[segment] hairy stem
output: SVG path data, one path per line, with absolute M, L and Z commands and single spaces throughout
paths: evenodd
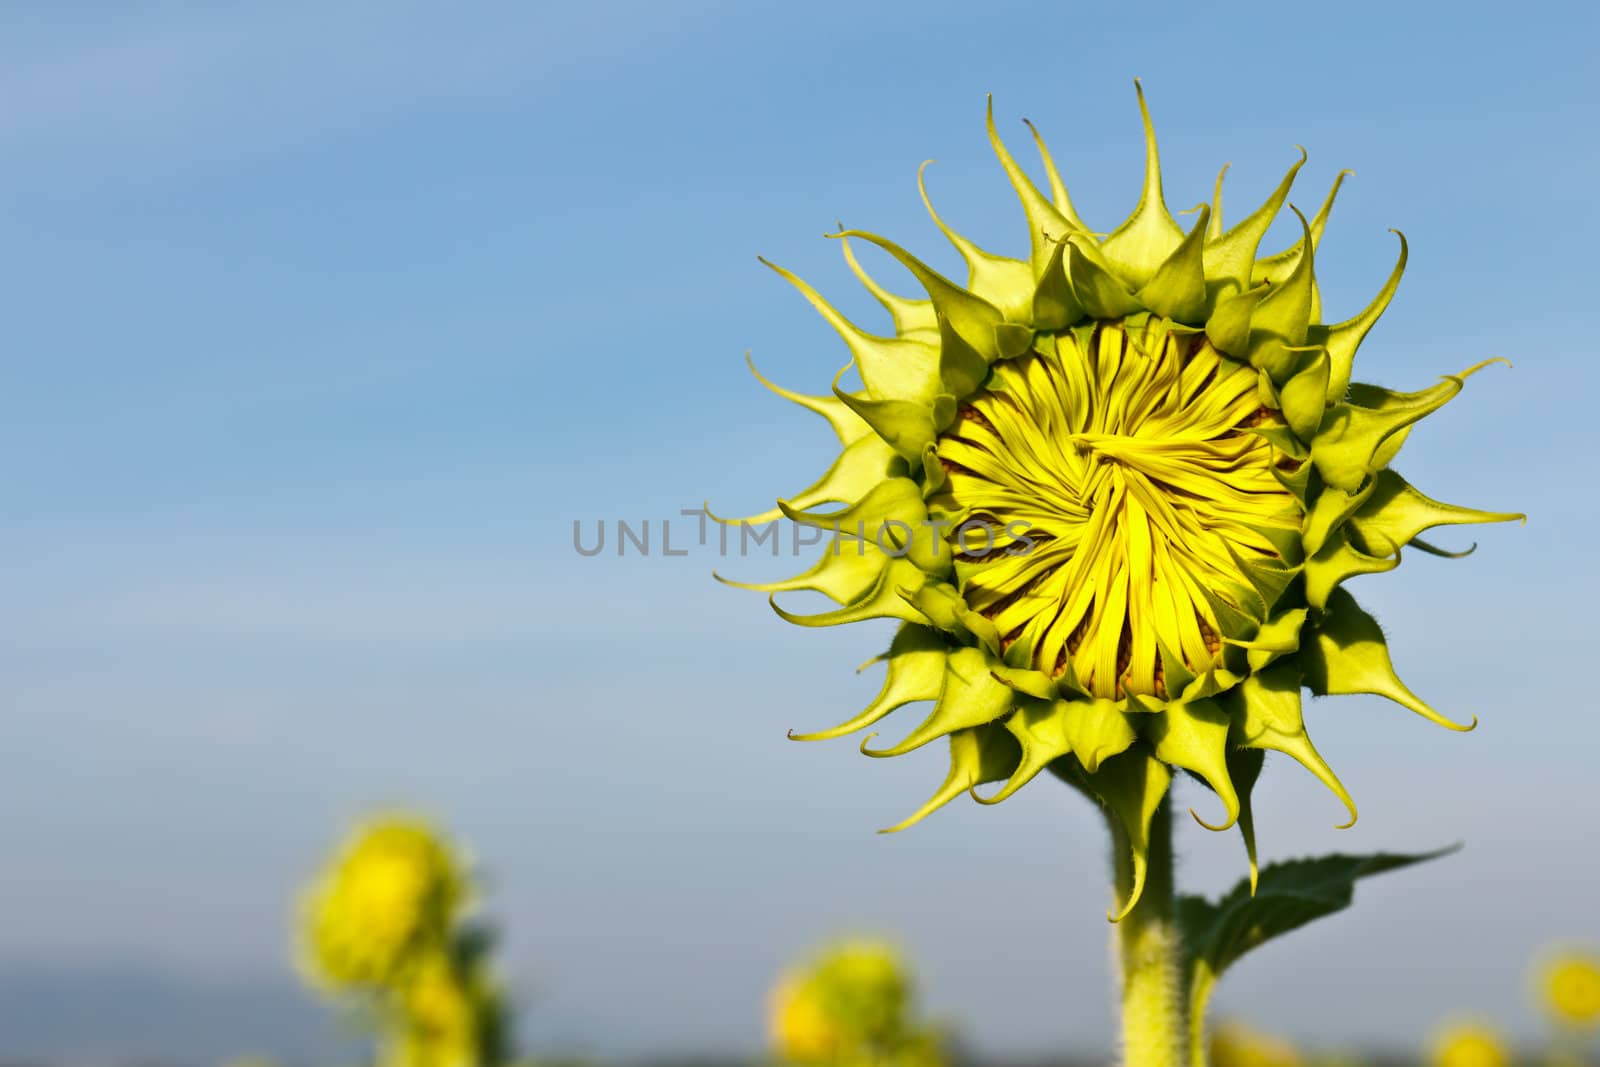
M 1175 913 L 1171 814 L 1168 803 L 1164 800 L 1151 820 L 1147 878 L 1139 904 L 1117 925 L 1114 937 L 1120 969 L 1124 1067 L 1183 1067 L 1189 1056 L 1189 1038 L 1181 979 L 1183 947 Z M 1133 886 L 1133 869 L 1127 839 L 1113 821 L 1115 885 L 1118 901 L 1126 901 Z

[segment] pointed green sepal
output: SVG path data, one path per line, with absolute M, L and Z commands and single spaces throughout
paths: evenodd
M 1154 757 L 1143 745 L 1135 745 L 1125 752 L 1106 760 L 1095 774 L 1089 774 L 1077 769 L 1084 787 L 1100 801 L 1110 819 L 1115 821 L 1130 851 L 1131 885 L 1129 894 L 1107 917 L 1113 922 L 1120 922 L 1139 903 L 1146 882 L 1150 841 L 1149 831 L 1151 820 L 1170 787 L 1171 772 L 1165 763 Z
M 1041 671 L 1028 667 L 1020 667 L 1007 664 L 995 668 L 994 673 L 997 680 L 1015 691 L 1042 701 L 1053 701 L 1056 697 L 1055 683 L 1048 675 Z
M 1384 469 L 1377 474 L 1373 488 L 1360 508 L 1347 519 L 1346 526 L 1367 551 L 1378 554 L 1389 554 L 1414 541 L 1418 534 L 1435 526 L 1459 524 L 1480 524 L 1527 520 L 1521 513 L 1494 513 L 1442 503 L 1425 496 L 1392 469 Z
M 1358 817 L 1356 805 L 1340 780 L 1317 751 L 1307 734 L 1303 719 L 1299 668 L 1295 663 L 1284 662 L 1252 674 L 1229 699 L 1234 719 L 1233 742 L 1245 748 L 1278 751 L 1293 758 L 1322 782 L 1346 807 L 1350 819 L 1339 828 L 1353 827 Z
M 1264 623 L 1250 641 L 1239 641 L 1225 639 L 1225 643 L 1245 649 L 1247 653 L 1247 663 L 1252 671 L 1259 671 L 1281 656 L 1298 651 L 1301 640 L 1301 632 L 1309 613 L 1308 609 L 1303 607 L 1288 610 Z
M 1297 174 L 1306 161 L 1306 153 L 1301 148 L 1301 158 L 1293 165 L 1265 203 L 1241 223 L 1207 242 L 1205 260 L 1210 302 L 1215 306 L 1219 300 L 1247 289 L 1260 242 L 1281 208 Z M 1221 218 L 1220 201 L 1221 177 L 1219 173 L 1213 211 L 1219 227 Z
M 999 356 L 994 349 L 993 328 L 1005 318 L 999 309 L 981 297 L 955 284 L 892 241 L 863 231 L 850 230 L 834 236 L 857 237 L 875 245 L 887 252 L 909 270 L 923 286 L 938 313 L 949 321 L 956 332 L 988 361 L 992 361 Z
M 1271 286 L 1263 285 L 1227 296 L 1218 302 L 1206 324 L 1207 336 L 1219 351 L 1242 360 L 1248 356 L 1251 318 L 1257 305 L 1268 295 Z
M 1032 349 L 1034 338 L 1034 329 L 1012 322 L 1003 322 L 994 327 L 994 343 L 1000 359 L 1014 359 L 1027 353 Z
M 948 475 L 939 460 L 936 444 L 931 442 L 924 448 L 921 458 L 921 468 L 923 473 L 922 494 L 925 501 L 942 490 L 948 481 Z
M 1024 117 L 1022 121 L 1030 131 L 1042 164 L 1045 169 L 1051 196 L 1051 203 L 1072 226 L 1087 233 L 1088 229 L 1076 212 L 1060 173 L 1040 132 L 1029 119 Z
M 1317 695 L 1368 693 L 1383 696 L 1443 727 L 1458 731 L 1472 730 L 1477 724 L 1476 716 L 1465 726 L 1443 717 L 1410 691 L 1399 679 L 1394 670 L 1383 633 L 1377 622 L 1344 589 L 1335 589 L 1329 597 L 1327 608 L 1302 653 L 1306 685 Z
M 953 587 L 943 582 L 929 582 L 903 592 L 909 603 L 937 628 L 955 636 L 972 635 L 993 652 L 998 650 L 1000 642 L 999 634 L 993 622 L 971 608 Z
M 841 237 L 839 242 L 848 266 L 859 281 L 890 315 L 894 323 L 896 335 L 903 337 L 930 336 L 936 332 L 935 313 L 931 300 L 904 297 L 887 290 L 868 274 L 859 262 L 848 239 Z M 838 232 L 843 233 L 845 229 L 841 222 Z
M 987 797 L 973 793 L 974 799 L 986 804 L 999 803 L 1028 783 L 1043 769 L 1068 754 L 1074 755 L 1082 769 L 1092 776 L 1103 761 L 1127 750 L 1138 739 L 1126 715 L 1110 700 L 1058 700 L 1048 701 L 1024 701 L 1006 722 L 1006 727 L 1018 740 L 1022 753 L 1017 769 L 999 792 Z
M 935 347 L 921 340 L 883 337 L 867 333 L 849 321 L 809 285 L 793 273 L 762 258 L 760 261 L 782 277 L 801 293 L 845 341 L 870 395 L 877 399 L 927 400 L 937 387 L 937 352 Z
M 876 750 L 866 747 L 874 735 L 870 735 L 860 744 L 863 754 L 880 758 L 902 755 L 945 735 L 998 720 L 1010 709 L 1014 700 L 1012 690 L 995 679 L 993 672 L 996 666 L 1003 666 L 982 648 L 958 647 L 950 650 L 946 659 L 945 678 L 940 696 L 931 714 L 903 740 L 886 749 Z
M 1092 698 L 1087 700 L 1068 700 L 1058 701 L 1063 723 L 1063 729 L 1069 748 L 1088 774 L 1096 774 L 1103 762 L 1126 751 L 1136 741 L 1136 734 L 1128 716 L 1112 699 Z
M 1345 179 L 1353 175 L 1353 171 L 1345 169 L 1338 172 L 1329 191 L 1310 224 L 1313 251 L 1319 246 L 1330 212 Z M 1292 268 L 1293 263 L 1299 254 L 1298 244 L 1266 258 L 1256 260 L 1253 270 L 1253 280 L 1259 282 L 1262 278 L 1280 276 L 1285 271 Z
M 1312 460 L 1327 484 L 1350 492 L 1359 487 L 1368 475 L 1386 465 L 1392 454 L 1385 454 L 1384 447 L 1392 437 L 1443 406 L 1460 392 L 1467 378 L 1492 363 L 1506 361 L 1501 359 L 1485 360 L 1456 375 L 1445 376 L 1435 386 L 1413 393 L 1399 393 L 1371 385 L 1355 385 L 1349 389 L 1349 400 L 1330 409 L 1320 431 L 1312 445 Z
M 842 539 L 834 545 L 827 546 L 819 560 L 802 574 L 786 579 L 768 582 L 747 583 L 726 578 L 714 571 L 714 579 L 729 586 L 771 594 L 792 591 L 816 591 L 841 605 L 852 603 L 870 591 L 880 578 L 889 558 L 870 543 Z
M 961 794 L 983 783 L 1005 779 L 1010 776 L 1018 757 L 1016 742 L 999 724 L 989 724 L 959 731 L 950 735 L 950 769 L 944 782 L 930 799 L 912 815 L 891 827 L 886 828 L 880 833 L 895 833 L 913 825 Z
M 1327 397 L 1330 404 L 1337 404 L 1344 400 L 1350 381 L 1355 354 L 1362 341 L 1384 312 L 1395 293 L 1407 263 L 1408 251 L 1405 237 L 1399 230 L 1392 230 L 1400 240 L 1400 250 L 1397 261 L 1387 281 L 1374 299 L 1362 312 L 1350 319 L 1334 325 L 1318 328 L 1310 339 L 1325 347 L 1330 356 L 1330 372 Z
M 1240 798 L 1240 809 L 1237 823 L 1245 846 L 1249 873 L 1248 881 L 1252 896 L 1258 884 L 1259 868 L 1252 800 L 1253 792 L 1264 764 L 1264 752 L 1260 750 L 1234 747 L 1230 749 L 1227 756 L 1227 769 Z
M 981 795 L 974 789 L 970 791 L 973 799 L 983 804 L 998 804 L 1012 795 L 1034 779 L 1046 767 L 1072 750 L 1065 729 L 1065 717 L 1060 706 L 1062 702 L 1042 700 L 1025 700 L 1020 702 L 1015 712 L 1005 720 L 1004 725 L 1018 743 L 1020 754 L 1016 767 L 998 792 L 987 796 Z
M 1337 489 L 1326 488 L 1317 497 L 1303 522 L 1303 540 L 1305 551 L 1313 555 L 1320 550 L 1338 528 L 1342 526 L 1371 496 L 1375 488 L 1375 482 L 1369 481 L 1353 492 L 1347 493 Z
M 1285 591 L 1299 572 L 1297 567 L 1285 566 L 1277 560 L 1259 559 L 1245 559 L 1230 545 L 1226 545 L 1228 552 L 1239 572 L 1249 583 L 1259 602 L 1260 609 L 1254 616 L 1257 621 L 1264 621 Z
M 1151 281 L 1184 240 L 1183 231 L 1169 213 L 1164 198 L 1157 142 L 1142 88 L 1135 80 L 1144 131 L 1146 157 L 1144 182 L 1139 203 L 1132 215 L 1106 238 L 1102 245 L 1103 253 L 1131 289 L 1137 290 Z
M 1065 330 L 1083 318 L 1086 312 L 1074 294 L 1067 278 L 1065 259 L 1068 242 L 1063 238 L 1053 245 L 1039 278 L 1033 298 L 1032 321 L 1037 329 L 1054 331 Z
M 886 678 L 877 696 L 862 712 L 835 727 L 807 733 L 789 732 L 790 740 L 813 741 L 839 738 L 871 725 L 902 706 L 913 703 L 937 700 L 942 691 L 945 675 L 945 664 L 949 647 L 944 637 L 925 626 L 908 623 L 901 626 L 884 658 L 887 665 Z
M 1196 676 L 1181 656 L 1174 652 L 1158 634 L 1156 638 L 1157 649 L 1162 669 L 1162 676 L 1165 689 L 1169 694 L 1182 694 L 1194 681 Z
M 827 503 L 847 503 L 861 498 L 874 486 L 905 471 L 898 469 L 901 461 L 892 447 L 868 428 L 868 434 L 847 445 L 821 478 L 814 484 L 786 499 L 783 504 L 794 510 L 808 510 Z M 783 506 L 776 506 L 763 513 L 738 519 L 726 519 L 710 516 L 723 525 L 758 525 L 774 521 L 784 516 Z
M 822 416 L 828 421 L 838 439 L 841 446 L 846 446 L 866 435 L 870 430 L 837 395 L 814 396 L 789 390 L 776 384 L 761 373 L 747 351 L 746 356 L 747 366 L 754 377 L 767 389 L 777 395 Z
M 1323 610 L 1334 589 L 1347 579 L 1361 574 L 1386 572 L 1395 568 L 1400 562 L 1398 553 L 1390 556 L 1375 556 L 1367 554 L 1350 544 L 1345 531 L 1341 530 L 1304 564 L 1306 601 L 1312 609 Z
M 1096 260 L 1095 255 L 1086 250 L 1092 242 L 1090 238 L 1074 236 L 1069 239 L 1067 255 L 1068 276 L 1076 299 L 1090 317 L 1097 319 L 1113 319 L 1128 315 L 1141 309 L 1139 303 L 1119 279 Z
M 1215 831 L 1228 829 L 1236 822 L 1240 810 L 1238 795 L 1227 770 L 1226 758 L 1230 716 L 1213 700 L 1169 703 L 1164 713 L 1150 718 L 1147 736 L 1154 745 L 1157 758 L 1194 774 L 1212 788 L 1224 805 L 1225 819 L 1219 826 L 1208 823 L 1191 809 L 1191 814 L 1200 825 Z
M 940 338 L 940 374 L 945 393 L 958 399 L 967 397 L 978 391 L 989 374 L 989 361 L 958 334 L 948 319 L 941 315 L 938 319 Z
M 814 628 L 848 624 L 873 619 L 893 619 L 922 624 L 927 623 L 927 618 L 913 607 L 904 594 L 904 589 L 920 587 L 928 578 L 915 564 L 903 559 L 891 559 L 869 591 L 857 600 L 834 610 L 808 615 L 789 612 L 776 602 L 775 595 L 769 597 L 769 604 L 777 615 L 792 624 Z
M 935 224 L 963 258 L 968 268 L 967 290 L 981 294 L 1002 311 L 1009 320 L 1024 321 L 1029 308 L 1035 278 L 1028 263 L 989 253 L 945 224 L 933 206 L 926 187 L 925 172 L 932 160 L 924 162 L 918 170 L 918 186 L 925 208 Z
M 1205 323 L 1207 306 L 1203 256 L 1204 239 L 1210 213 L 1209 207 L 1202 205 L 1199 209 L 1199 218 L 1192 230 L 1136 294 L 1138 301 L 1158 314 L 1188 324 Z
M 1285 382 L 1280 392 L 1281 408 L 1285 419 L 1299 440 L 1309 444 L 1316 436 L 1327 409 L 1326 395 L 1329 372 L 1329 360 L 1325 351 L 1319 350 L 1309 363 Z
M 1297 349 L 1305 345 L 1313 301 L 1313 255 L 1309 225 L 1295 206 L 1289 205 L 1302 226 L 1300 253 L 1293 269 L 1286 278 L 1274 285 L 1255 307 L 1251 317 L 1249 343 L 1246 359 L 1254 366 L 1267 371 L 1276 383 L 1286 382 L 1298 363 Z
M 929 404 L 900 400 L 875 400 L 857 397 L 838 389 L 836 384 L 835 393 L 859 418 L 870 426 L 873 432 L 897 454 L 905 459 L 919 462 L 923 453 L 935 443 L 937 434 Z
M 994 121 L 992 95 L 987 103 L 986 122 L 990 143 L 1021 203 L 1027 220 L 1030 240 L 1031 260 L 1036 272 L 1049 258 L 1051 242 L 1060 240 L 1068 233 L 1085 231 L 1085 227 L 1074 217 L 1070 218 L 1039 191 L 1031 179 L 1016 162 L 1000 137 Z

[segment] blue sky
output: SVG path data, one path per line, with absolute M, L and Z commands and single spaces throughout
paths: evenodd
M 1592 764 L 1600 727 L 1584 666 L 1593 659 L 1597 359 L 1589 310 L 1596 280 L 1594 11 L 1577 5 L 1188 5 L 595 3 L 589 4 L 9 5 L 0 17 L 0 493 L 0 662 L 7 771 L 0 778 L 0 968 L 138 966 L 199 983 L 283 980 L 293 893 L 347 822 L 380 805 L 411 806 L 448 822 L 486 865 L 531 1043 L 611 1053 L 755 1046 L 764 988 L 777 967 L 821 935 L 864 928 L 899 936 L 922 966 L 928 1002 L 992 1050 L 1109 1047 L 1103 841 L 1083 802 L 1042 782 L 993 811 L 962 804 L 894 839 L 870 833 L 913 808 L 943 772 L 936 752 L 869 764 L 849 745 L 791 746 L 783 731 L 842 719 L 876 687 L 849 669 L 881 647 L 873 631 L 799 632 L 708 577 L 715 558 L 581 559 L 571 549 L 571 522 L 668 517 L 703 500 L 744 512 L 807 483 L 828 456 L 825 430 L 760 390 L 741 366 L 744 351 L 783 384 L 820 392 L 845 358 L 832 332 L 754 256 L 781 261 L 880 328 L 824 232 L 840 220 L 888 234 L 954 271 L 914 192 L 918 163 L 945 218 L 997 251 L 1023 246 L 1021 216 L 983 137 L 984 94 L 1020 153 L 1029 116 L 1049 139 L 1083 213 L 1110 228 L 1132 207 L 1142 162 L 1132 77 L 1145 79 L 1175 211 L 1208 198 L 1217 166 L 1232 161 L 1225 207 L 1239 218 L 1308 147 L 1297 203 L 1312 209 L 1339 167 L 1353 168 L 1317 262 L 1330 315 L 1359 309 L 1387 276 L 1401 227 L 1413 253 L 1398 300 L 1362 351 L 1360 377 L 1413 389 L 1489 356 L 1508 356 L 1412 438 L 1399 466 L 1437 497 L 1530 513 L 1528 525 L 1475 531 L 1479 553 L 1457 564 L 1421 556 L 1351 587 L 1383 621 L 1412 686 L 1481 729 L 1451 736 L 1375 699 L 1317 704 L 1311 728 L 1363 807 L 1357 829 L 1335 833 L 1338 805 L 1292 766 L 1272 765 L 1258 799 L 1266 855 L 1469 844 L 1452 860 L 1361 887 L 1359 908 L 1253 958 L 1225 982 L 1218 1004 L 1305 1039 L 1414 1043 L 1442 1015 L 1485 1010 L 1530 1033 L 1522 967 L 1550 939 L 1600 937 Z M 1240 874 L 1237 840 L 1187 827 L 1181 845 L 1189 883 L 1219 890 Z

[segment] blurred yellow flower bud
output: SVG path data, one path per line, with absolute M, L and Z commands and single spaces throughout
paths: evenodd
M 839 1029 L 823 1007 L 815 983 L 799 973 L 791 972 L 782 977 L 769 997 L 769 1028 L 773 1052 L 781 1060 L 799 1063 L 826 1063 L 834 1058 L 841 1043 Z
M 1591 1027 L 1600 1024 L 1600 959 L 1592 954 L 1576 951 L 1566 951 L 1550 959 L 1541 972 L 1540 990 L 1544 1006 L 1551 1015 L 1563 1024 L 1579 1027 Z
M 378 986 L 387 983 L 420 954 L 443 945 L 465 891 L 456 858 L 431 827 L 416 821 L 393 819 L 373 823 L 357 831 L 313 887 L 308 902 L 306 957 L 310 969 L 321 981 L 336 987 Z
M 942 1062 L 939 1035 L 933 1030 L 915 1025 L 912 1015 L 912 981 L 901 955 L 891 945 L 868 938 L 839 942 L 815 957 L 808 965 L 785 972 L 773 990 L 769 1004 L 770 1037 L 774 1055 L 785 1063 L 815 1065 L 893 1064 L 897 1067 L 938 1067 Z
M 1464 1022 L 1450 1025 L 1438 1031 L 1430 1048 L 1428 1059 L 1429 1067 L 1509 1067 L 1512 1057 L 1504 1041 L 1498 1032 L 1480 1023 Z

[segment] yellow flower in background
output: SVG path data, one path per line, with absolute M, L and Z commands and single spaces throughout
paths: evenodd
M 813 979 L 821 990 L 826 1007 L 856 1039 L 875 1044 L 892 1041 L 905 1026 L 912 984 L 904 960 L 892 946 L 876 940 L 854 940 L 841 943 L 819 961 Z
M 1509 1067 L 1512 1057 L 1507 1045 L 1497 1031 L 1481 1023 L 1464 1022 L 1449 1025 L 1438 1032 L 1429 1050 L 1428 1062 L 1431 1067 Z
M 465 893 L 464 879 L 454 854 L 430 825 L 410 819 L 384 819 L 358 830 L 311 890 L 307 921 L 307 964 L 319 979 L 332 986 L 377 986 L 391 981 L 397 973 L 426 951 L 442 948 Z
M 773 1050 L 780 1060 L 803 1063 L 822 1063 L 833 1059 L 841 1042 L 839 1030 L 824 1008 L 815 984 L 798 973 L 790 972 L 780 979 L 769 999 L 769 1029 Z
M 1218 1025 L 1213 1032 L 1210 1049 L 1210 1060 L 1212 1067 L 1303 1067 L 1304 1060 L 1296 1048 L 1285 1039 L 1262 1033 L 1239 1021 L 1228 1021 Z
M 837 942 L 802 967 L 787 971 L 774 989 L 768 1006 L 772 1053 L 784 1063 L 820 1065 L 892 1064 L 898 1067 L 938 1067 L 943 1062 L 937 1033 L 913 1019 L 913 982 L 903 958 L 890 944 L 870 938 Z
M 1566 951 L 1550 959 L 1541 972 L 1540 992 L 1543 1005 L 1552 1016 L 1563 1024 L 1580 1027 L 1593 1027 L 1600 1023 L 1600 958 L 1593 954 L 1576 951 Z

